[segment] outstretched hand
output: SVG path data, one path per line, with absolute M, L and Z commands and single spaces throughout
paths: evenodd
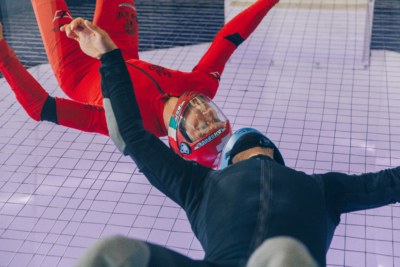
M 83 52 L 89 56 L 100 59 L 102 55 L 113 50 L 118 48 L 106 32 L 99 27 L 85 19 L 81 18 L 77 18 L 69 24 L 62 27 L 61 30 L 66 32 L 67 37 L 74 39 L 78 41 Z

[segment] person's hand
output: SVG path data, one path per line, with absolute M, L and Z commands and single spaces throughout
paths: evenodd
M 77 18 L 69 24 L 62 27 L 61 30 L 66 32 L 67 37 L 74 39 L 78 41 L 83 52 L 89 56 L 100 59 L 102 55 L 118 48 L 106 32 L 99 27 L 93 24 L 87 20 L 81 18 Z
M 1 21 L 0 24 L 0 41 L 3 40 L 3 27 Z

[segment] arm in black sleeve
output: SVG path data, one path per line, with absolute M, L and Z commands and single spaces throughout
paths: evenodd
M 110 136 L 120 151 L 126 155 L 130 155 L 140 169 L 153 185 L 184 208 L 191 205 L 195 196 L 201 192 L 201 187 L 206 176 L 211 169 L 203 166 L 194 162 L 187 161 L 177 155 L 160 140 L 156 137 L 148 132 L 144 129 L 139 109 L 134 92 L 132 82 L 124 61 L 120 49 L 104 54 L 101 59 L 102 64 L 100 71 L 102 77 L 101 84 L 108 128 Z
M 380 207 L 386 205 L 395 203 L 400 201 L 400 167 L 396 168 L 384 170 L 376 173 L 367 173 L 359 175 L 348 175 L 341 173 L 329 173 L 321 175 L 323 180 L 325 190 L 325 194 L 328 206 L 340 213 L 350 212 L 360 210 Z

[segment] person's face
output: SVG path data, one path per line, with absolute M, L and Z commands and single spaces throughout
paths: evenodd
M 202 97 L 198 97 L 190 101 L 190 105 L 187 112 L 185 116 L 185 127 L 186 132 L 193 142 L 210 132 L 214 130 L 219 129 L 222 123 L 218 116 L 216 110 L 206 101 Z

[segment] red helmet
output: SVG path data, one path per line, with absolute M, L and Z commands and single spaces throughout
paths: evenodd
M 174 110 L 169 124 L 168 135 L 170 146 L 175 152 L 184 158 L 195 161 L 207 167 L 216 168 L 219 162 L 221 152 L 224 146 L 232 134 L 231 127 L 229 121 L 219 108 L 206 96 L 198 92 L 186 92 L 180 96 Z

